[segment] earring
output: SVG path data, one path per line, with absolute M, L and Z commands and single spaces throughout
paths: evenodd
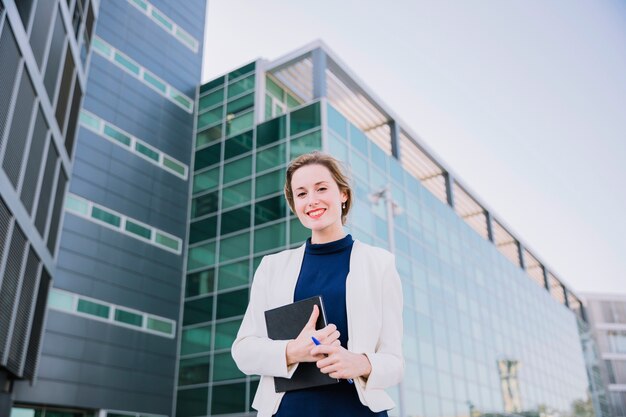
M 346 203 L 344 203 L 346 202 L 342 203 L 342 209 L 345 210 L 346 208 Z

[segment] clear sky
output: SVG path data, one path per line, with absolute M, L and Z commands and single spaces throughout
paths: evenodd
M 570 0 L 479 0 L 475 1 L 367 0 L 209 0 L 205 46 L 203 82 L 260 57 L 273 60 L 316 39 L 322 39 L 376 95 L 385 102 L 498 218 L 567 285 L 576 292 L 626 293 L 626 54 L 626 2 L 615 0 L 574 1 Z

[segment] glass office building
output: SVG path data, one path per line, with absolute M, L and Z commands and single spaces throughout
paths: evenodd
M 582 294 L 588 314 L 590 327 L 598 349 L 601 360 L 599 366 L 600 373 L 607 388 L 606 394 L 611 415 L 615 417 L 626 416 L 626 296 L 614 294 L 598 294 L 586 293 Z
M 100 417 L 171 416 L 174 399 L 177 346 L 188 211 L 189 170 L 193 139 L 194 104 L 201 71 L 206 1 L 136 0 L 65 0 L 58 2 L 60 24 L 67 27 L 75 16 L 93 4 L 93 12 L 86 20 L 95 26 L 93 34 L 85 35 L 84 44 L 92 47 L 85 55 L 71 55 L 77 64 L 84 59 L 89 69 L 79 88 L 86 93 L 84 101 L 74 116 L 78 123 L 73 161 L 63 163 L 71 177 L 67 195 L 56 208 L 63 216 L 38 373 L 35 385 L 23 383 L 15 385 L 13 416 Z M 37 7 L 54 2 L 32 0 Z
M 0 0 L 0 330 L 0 416 L 9 416 L 15 384 L 19 381 L 31 382 L 36 379 L 49 289 L 55 276 L 61 215 L 73 158 L 77 121 L 86 81 L 86 60 L 98 5 L 86 0 L 77 5 L 58 0 Z
M 385 106 L 322 42 L 316 42 L 274 61 L 258 60 L 200 86 L 192 170 L 192 187 L 186 279 L 177 388 L 177 417 L 232 415 L 254 415 L 250 405 L 259 379 L 239 372 L 229 352 L 247 305 L 252 274 L 264 255 L 303 244 L 308 234 L 288 208 L 281 193 L 286 165 L 291 158 L 314 149 L 325 150 L 344 162 L 352 177 L 356 198 L 347 229 L 357 239 L 394 250 L 403 283 L 406 373 L 402 386 L 388 390 L 399 405 L 390 415 L 439 417 L 499 414 L 550 415 L 589 415 L 589 386 L 577 323 L 584 315 L 579 299 L 563 285 L 556 275 L 443 165 L 414 133 Z M 389 213 L 382 201 L 374 205 L 368 197 L 386 188 L 397 209 Z

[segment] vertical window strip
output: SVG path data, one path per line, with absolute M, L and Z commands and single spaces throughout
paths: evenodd
M 182 254 L 182 239 L 156 228 L 103 206 L 71 193 L 67 193 L 65 201 L 65 211 L 121 233 L 178 255 Z
M 126 307 L 117 305 L 100 300 L 56 288 L 51 288 L 48 299 L 48 308 L 59 311 L 127 328 L 169 338 L 174 338 L 176 331 L 176 322 L 173 320 Z M 160 326 L 150 326 L 150 321 L 158 322 Z
M 178 25 L 164 13 L 148 2 L 144 0 L 128 0 L 129 3 L 135 7 L 172 36 L 195 53 L 197 53 L 199 49 L 199 42 L 190 34 Z
M 82 109 L 80 113 L 79 120 L 81 126 L 93 132 L 115 144 L 176 176 L 184 180 L 188 179 L 188 166 L 167 154 L 155 148 L 144 141 L 134 136 L 113 124 L 88 111 Z
M 94 51 L 137 79 L 145 85 L 166 98 L 189 113 L 193 113 L 193 100 L 189 97 L 167 83 L 155 74 L 143 67 L 133 59 L 115 48 L 100 38 L 95 36 L 93 41 Z

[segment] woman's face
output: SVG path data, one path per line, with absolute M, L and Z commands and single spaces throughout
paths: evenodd
M 341 218 L 342 210 L 342 203 L 347 200 L 347 194 L 340 190 L 331 173 L 325 166 L 316 164 L 302 166 L 293 173 L 291 181 L 295 212 L 303 226 L 312 230 L 312 243 L 323 243 L 341 239 L 344 235 Z

